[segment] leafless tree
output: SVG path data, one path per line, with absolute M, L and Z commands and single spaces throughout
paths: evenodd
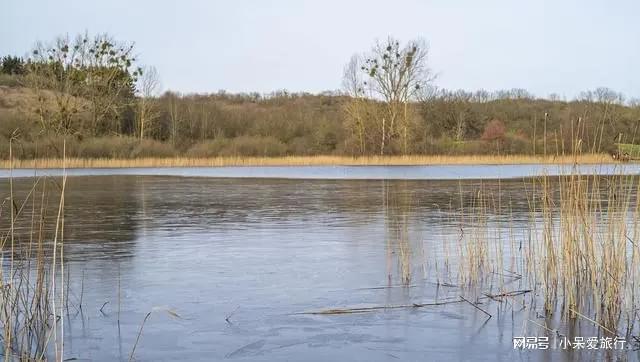
M 376 122 L 379 133 L 379 153 L 384 156 L 393 140 L 401 139 L 403 153 L 407 153 L 410 123 L 409 106 L 412 101 L 417 100 L 422 91 L 434 78 L 432 73 L 427 64 L 428 56 L 428 48 L 423 40 L 411 41 L 402 47 L 399 41 L 390 37 L 385 41 L 376 43 L 369 53 L 352 58 L 345 73 L 345 82 L 348 86 L 347 91 L 354 97 L 353 102 L 360 102 L 362 98 L 376 102 L 381 106 L 379 112 L 375 112 Z
M 360 154 L 366 154 L 367 150 L 367 133 L 369 130 L 367 126 L 367 115 L 368 101 L 365 96 L 364 83 L 361 78 L 361 72 L 360 57 L 354 55 L 345 67 L 343 77 L 343 87 L 346 93 L 351 99 L 345 104 L 344 109 L 346 116 L 346 126 L 351 132 L 357 141 L 357 148 Z
M 133 44 L 117 43 L 107 34 L 100 34 L 92 37 L 85 33 L 72 39 L 68 36 L 59 37 L 51 44 L 38 43 L 32 52 L 29 62 L 30 83 L 35 89 L 53 91 L 56 101 L 55 117 L 51 117 L 54 123 L 46 122 L 46 129 L 54 128 L 56 133 L 73 133 L 73 119 L 83 109 L 90 113 L 90 129 L 95 136 L 101 128 L 117 130 L 112 123 L 118 121 L 124 107 L 130 106 L 126 100 L 133 100 L 136 80 L 140 70 L 134 67 Z
M 172 145 L 175 146 L 177 141 L 178 135 L 179 124 L 181 121 L 181 116 L 179 112 L 178 102 L 179 100 L 179 94 L 173 93 L 168 93 L 167 96 L 168 101 L 169 115 L 170 137 Z
M 138 110 L 137 115 L 138 121 L 139 135 L 140 139 L 144 139 L 145 133 L 153 123 L 160 115 L 157 106 L 156 98 L 159 94 L 161 87 L 159 75 L 155 67 L 151 66 L 143 69 L 138 86 L 140 92 L 137 106 Z

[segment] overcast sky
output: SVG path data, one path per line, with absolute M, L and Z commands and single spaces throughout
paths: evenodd
M 555 93 L 571 98 L 583 90 L 604 86 L 620 91 L 631 97 L 640 97 L 640 0 L 509 1 L 505 0 L 394 1 L 302 0 L 263 1 L 233 0 L 222 1 L 104 0 L 5 0 L 0 13 L 0 54 L 25 55 L 37 40 L 49 40 L 60 34 L 109 32 L 119 40 L 134 41 L 142 63 L 157 66 L 164 88 L 186 92 L 214 92 L 218 90 L 267 92 L 278 89 L 316 92 L 340 88 L 343 67 L 353 53 L 366 51 L 375 41 L 391 35 L 403 41 L 423 37 L 430 45 L 430 66 L 439 74 L 437 86 L 470 90 L 524 88 L 539 96 Z

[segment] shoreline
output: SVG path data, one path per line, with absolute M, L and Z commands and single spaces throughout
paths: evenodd
M 616 163 L 608 154 L 587 154 L 577 156 L 508 155 L 502 156 L 475 156 L 471 155 L 453 156 L 366 156 L 360 157 L 338 156 L 296 156 L 274 157 L 222 157 L 200 158 L 179 157 L 161 158 L 112 159 L 102 158 L 69 158 L 65 160 L 56 158 L 21 160 L 13 160 L 13 164 L 8 160 L 0 160 L 0 169 L 34 169 L 74 168 L 156 168 L 245 166 L 419 166 L 442 165 L 515 165 L 538 164 L 593 164 Z

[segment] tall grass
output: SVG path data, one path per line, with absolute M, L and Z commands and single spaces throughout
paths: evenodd
M 481 288 L 484 282 L 499 276 L 499 288 L 504 289 L 504 273 L 521 280 L 521 284 L 534 291 L 545 307 L 540 312 L 546 316 L 558 316 L 564 320 L 583 319 L 610 334 L 633 334 L 640 307 L 638 300 L 638 280 L 640 269 L 640 183 L 637 175 L 626 175 L 621 171 L 611 176 L 601 176 L 597 174 L 582 174 L 577 166 L 582 160 L 580 156 L 573 156 L 573 162 L 565 165 L 565 176 L 553 177 L 544 174 L 523 181 L 523 189 L 529 201 L 529 221 L 517 226 L 526 230 L 513 230 L 513 219 L 505 225 L 491 219 L 493 214 L 499 217 L 509 216 L 509 206 L 498 188 L 498 193 L 487 192 L 481 184 L 469 200 L 463 200 L 461 196 L 470 190 L 460 189 L 460 209 L 454 210 L 460 226 L 460 234 L 453 246 L 446 239 L 443 243 L 445 252 L 436 263 L 436 277 L 438 281 L 451 280 L 461 287 Z M 449 268 L 451 259 L 457 260 L 457 268 Z M 522 235 L 516 248 L 514 240 L 516 234 Z M 572 148 L 579 153 L 579 140 Z M 457 253 L 451 258 L 450 251 Z
M 577 156 L 504 155 L 500 156 L 468 155 L 462 156 L 435 155 L 350 157 L 344 156 L 295 156 L 273 157 L 232 157 L 190 158 L 186 157 L 164 158 L 136 158 L 132 159 L 116 158 L 69 158 L 65 160 L 54 158 L 33 160 L 29 159 L 15 160 L 12 165 L 17 168 L 33 168 L 37 166 L 43 168 L 61 168 L 64 162 L 67 168 L 116 168 L 139 167 L 204 167 L 227 166 L 294 166 L 317 165 L 479 165 L 502 164 L 571 164 L 577 162 L 584 164 L 599 164 L 612 162 L 611 156 L 605 154 L 596 153 Z M 9 161 L 0 160 L 0 168 L 9 168 Z
M 52 180 L 36 179 L 28 193 L 20 199 L 14 192 L 13 178 L 9 177 L 9 196 L 0 203 L 0 223 L 8 226 L 2 230 L 0 237 L 0 252 L 2 256 L 2 265 L 0 269 L 0 326 L 2 330 L 1 352 L 5 360 L 35 361 L 47 359 L 52 349 L 56 360 L 61 360 L 64 353 L 64 341 L 62 337 L 64 332 L 64 269 L 63 265 L 64 191 L 67 177 L 63 177 L 61 184 Z M 53 185 L 61 195 L 58 202 L 57 213 L 53 219 L 47 215 L 50 189 Z
M 561 177 L 558 183 L 559 191 L 558 200 L 543 202 L 544 224 L 544 239 L 539 271 L 545 286 L 545 305 L 548 312 L 553 312 L 555 303 L 560 303 L 560 309 L 565 317 L 574 318 L 581 314 L 590 315 L 604 327 L 615 331 L 620 321 L 630 322 L 635 313 L 636 286 L 635 281 L 639 267 L 636 242 L 638 223 L 638 184 L 634 177 L 619 175 L 607 178 L 596 175 L 582 175 L 575 171 L 569 176 Z M 552 200 L 549 189 L 545 188 L 544 200 Z

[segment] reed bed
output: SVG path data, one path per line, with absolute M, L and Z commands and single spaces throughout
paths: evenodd
M 0 223 L 3 227 L 0 236 L 0 251 L 2 263 L 0 267 L 0 319 L 1 337 L 0 351 L 5 361 L 35 361 L 46 360 L 53 356 L 55 360 L 61 360 L 64 355 L 64 316 L 68 309 L 69 304 L 65 290 L 63 254 L 64 192 L 67 177 L 63 177 L 62 183 L 47 179 L 35 179 L 30 192 L 18 198 L 14 193 L 13 180 L 9 177 L 9 196 L 0 201 Z M 48 215 L 51 190 L 61 196 L 51 206 L 57 209 L 56 215 Z
M 488 192 L 481 183 L 473 193 L 471 199 L 463 200 L 461 187 L 460 206 L 450 210 L 446 224 L 459 223 L 459 236 L 441 241 L 442 251 L 433 255 L 437 285 L 455 286 L 487 295 L 482 289 L 488 286 L 499 289 L 497 294 L 508 292 L 514 286 L 506 284 L 517 280 L 519 287 L 533 290 L 534 299 L 528 307 L 534 310 L 538 301 L 543 307 L 537 313 L 546 317 L 558 316 L 566 322 L 577 319 L 592 323 L 606 334 L 628 336 L 640 334 L 635 322 L 638 318 L 639 305 L 640 241 L 640 183 L 637 176 L 620 174 L 609 176 L 579 173 L 573 166 L 566 176 L 554 177 L 543 175 L 523 181 L 523 189 L 529 200 L 529 221 L 514 222 L 510 218 L 510 204 L 500 192 Z
M 522 190 L 528 201 L 528 219 L 513 220 L 511 200 L 501 192 L 500 181 L 489 191 L 481 181 L 474 186 L 460 184 L 459 200 L 454 194 L 448 210 L 442 205 L 442 225 L 448 225 L 442 233 L 443 240 L 430 241 L 437 249 L 429 250 L 414 232 L 410 232 L 412 209 L 415 205 L 412 196 L 385 185 L 384 208 L 386 212 L 387 266 L 390 284 L 395 265 L 396 281 L 406 286 L 420 282 L 416 271 L 428 269 L 423 280 L 435 280 L 437 285 L 456 288 L 461 293 L 475 293 L 476 298 L 459 297 L 478 308 L 479 297 L 502 303 L 502 297 L 518 298 L 522 309 L 557 322 L 556 328 L 566 328 L 572 322 L 579 321 L 591 325 L 605 335 L 635 337 L 640 343 L 640 327 L 637 323 L 640 293 L 640 178 L 636 175 L 626 175 L 620 170 L 612 175 L 584 174 L 575 166 L 583 162 L 583 156 L 572 156 L 564 160 L 574 160 L 563 166 L 564 176 L 549 176 L 545 174 L 522 180 Z M 459 233 L 452 233 L 452 225 L 458 225 Z M 532 293 L 513 293 L 514 289 Z
M 627 331 L 632 331 L 637 308 L 637 275 L 640 265 L 638 258 L 638 210 L 640 205 L 637 195 L 639 188 L 637 177 L 622 175 L 607 177 L 595 175 L 583 175 L 575 172 L 569 176 L 559 178 L 557 196 L 551 196 L 548 188 L 542 188 L 544 223 L 541 247 L 536 265 L 540 268 L 536 272 L 544 287 L 545 308 L 547 313 L 552 313 L 559 308 L 564 317 L 574 318 L 584 314 L 596 321 L 603 328 L 614 331 L 620 326 Z
M 207 167 L 230 166 L 307 166 L 338 165 L 376 165 L 380 166 L 395 165 L 488 165 L 511 164 L 572 164 L 576 162 L 584 164 L 600 164 L 613 162 L 611 156 L 601 153 L 576 156 L 508 155 L 495 156 L 489 155 L 445 155 L 381 156 L 354 157 L 342 156 L 298 156 L 276 157 L 230 157 L 196 158 L 181 157 L 171 158 L 139 158 L 133 159 L 91 158 L 69 158 L 65 160 L 54 158 L 48 158 L 29 160 L 16 160 L 12 163 L 14 168 L 60 168 L 65 164 L 67 168 L 141 168 L 164 167 Z M 9 168 L 9 161 L 0 159 L 0 168 Z
M 399 282 L 403 285 L 410 285 L 414 275 L 418 269 L 425 271 L 424 263 L 425 259 L 424 250 L 418 236 L 409 229 L 409 215 L 412 208 L 410 195 L 398 192 L 398 190 L 392 186 L 385 186 L 383 199 L 384 205 L 386 225 L 386 252 L 388 283 L 393 285 L 394 263 L 399 277 Z M 414 265 L 419 265 L 421 268 L 414 268 Z

